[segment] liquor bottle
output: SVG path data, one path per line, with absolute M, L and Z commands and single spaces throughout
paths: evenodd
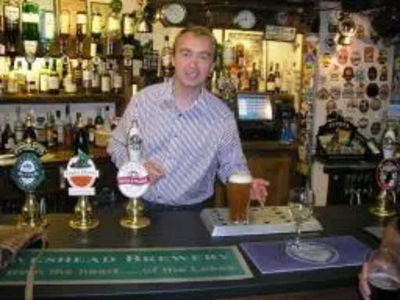
M 280 71 L 279 68 L 279 63 L 276 63 L 274 76 L 275 80 L 275 93 L 279 94 L 281 91 L 281 84 L 282 84 Z
M 9 94 L 13 95 L 18 93 L 18 83 L 17 70 L 13 68 L 13 64 L 11 62 L 10 65 L 10 71 L 8 77 L 6 91 L 7 94 Z
M 39 34 L 39 8 L 38 4 L 30 0 L 26 0 L 22 6 L 22 35 L 25 57 L 30 66 L 34 61 L 36 56 L 38 46 Z
M 97 131 L 103 129 L 104 125 L 104 119 L 102 115 L 102 110 L 100 106 L 97 110 L 97 112 L 94 123 L 96 132 Z
M 25 140 L 29 140 L 27 139 L 34 141 L 36 140 L 36 136 L 34 124 L 34 117 L 32 113 L 28 113 L 26 116 L 25 121 L 25 129 L 23 139 Z
M 281 93 L 283 94 L 287 94 L 289 89 L 288 75 L 288 71 L 287 62 L 285 62 L 282 64 L 281 79 Z
M 28 69 L 26 73 L 26 84 L 27 94 L 29 95 L 36 94 L 38 91 L 36 78 L 36 72 L 32 70 L 32 66 L 30 65 L 28 65 Z
M 252 69 L 249 81 L 249 85 L 250 91 L 252 91 L 257 92 L 258 90 L 259 85 L 258 76 L 259 78 L 258 73 L 256 67 L 256 63 L 253 63 Z
M 46 117 L 45 133 L 46 139 L 46 144 L 48 148 L 52 148 L 55 146 L 54 141 L 53 135 L 54 127 L 54 117 L 52 117 L 52 113 L 51 112 L 47 112 Z
M 57 70 L 57 64 L 56 59 L 53 59 L 53 62 L 51 71 L 49 77 L 49 93 L 52 94 L 59 94 L 60 90 L 60 79 L 59 74 Z
M 78 11 L 76 17 L 76 37 L 77 41 L 76 45 L 77 49 L 76 51 L 78 55 L 82 55 L 83 51 L 83 49 L 84 41 L 87 35 L 87 16 L 86 12 L 80 11 Z
M 15 136 L 16 143 L 19 143 L 23 141 L 24 131 L 24 124 L 22 120 L 21 113 L 21 108 L 22 107 L 18 106 L 16 108 L 16 119 L 14 124 Z
M 83 74 L 81 62 L 81 59 L 79 58 L 75 60 L 74 60 L 72 64 L 73 68 L 73 75 L 74 81 L 76 85 L 77 91 L 80 91 L 82 86 Z
M 84 125 L 82 117 L 79 115 L 77 119 L 77 127 L 74 140 L 74 144 L 75 154 L 78 154 L 78 150 L 79 150 L 87 154 L 89 154 L 89 142 L 88 133 Z
M 267 77 L 266 90 L 268 92 L 269 92 L 273 93 L 275 90 L 275 75 L 273 71 L 273 65 L 271 62 L 269 72 Z
M 110 111 L 109 106 L 106 106 L 105 109 L 105 114 L 104 123 L 103 127 L 105 131 L 111 131 L 111 127 L 113 122 L 112 121 L 110 114 Z
M 92 15 L 91 28 L 91 33 L 92 41 L 90 49 L 90 56 L 93 57 L 97 56 L 98 50 L 99 52 L 98 46 L 100 42 L 101 32 L 101 14 L 99 13 L 93 13 Z
M 6 53 L 11 56 L 15 56 L 17 52 L 17 46 L 16 44 L 19 36 L 20 30 L 20 12 L 19 1 L 15 0 L 9 0 L 4 2 L 4 30 L 6 42 Z
M 44 145 L 46 144 L 46 118 L 42 116 L 38 116 L 36 120 L 35 130 L 37 142 L 38 142 Z
M 87 122 L 86 129 L 88 133 L 88 139 L 90 144 L 94 144 L 95 138 L 95 127 L 93 122 L 93 118 L 91 117 L 89 117 Z
M 82 63 L 82 87 L 85 93 L 90 93 L 92 86 L 92 72 L 89 60 L 84 60 Z
M 111 79 L 109 71 L 105 65 L 104 63 L 100 74 L 100 80 L 101 88 L 100 88 L 102 93 L 110 93 L 111 91 Z
M 10 117 L 8 113 L 5 116 L 4 123 L 4 127 L 1 136 L 1 148 L 3 152 L 8 152 L 12 150 L 14 148 L 15 144 L 15 136 L 13 132 L 12 131 L 10 124 Z
M 161 61 L 162 75 L 164 78 L 164 80 L 168 80 L 168 78 L 172 77 L 172 49 L 169 44 L 169 36 L 165 36 L 164 39 L 164 45 L 162 49 L 161 56 Z
M 62 10 L 60 14 L 59 18 L 59 22 L 60 30 L 59 28 L 60 48 L 60 52 L 65 55 L 66 50 L 67 42 L 70 36 L 70 15 L 69 11 L 65 10 Z
M 107 31 L 107 49 L 106 54 L 109 56 L 113 56 L 116 52 L 117 42 L 119 38 L 120 32 L 121 31 L 120 22 L 117 14 L 113 12 L 108 16 L 107 21 L 106 29 Z
M 122 15 L 121 24 L 122 30 L 121 28 L 122 34 L 122 41 L 124 49 L 123 51 L 124 59 L 124 64 L 125 68 L 128 68 L 132 66 L 132 62 L 135 44 L 136 44 L 136 41 L 134 37 L 134 18 L 133 14 L 130 14 L 126 13 Z
M 55 131 L 56 130 L 57 132 L 57 136 L 56 134 L 57 139 L 56 144 L 59 146 L 63 147 L 64 145 L 64 126 L 63 121 L 61 117 L 61 112 L 60 110 L 56 110 Z
M 229 66 L 234 63 L 234 48 L 230 40 L 227 40 L 224 45 L 223 56 L 223 65 L 225 66 Z
M 112 87 L 112 91 L 114 94 L 118 94 L 122 93 L 123 81 L 122 75 L 121 75 L 118 64 L 116 60 L 114 60 L 113 65 L 113 70 Z
M 72 121 L 70 113 L 70 106 L 66 104 L 65 111 L 64 130 L 64 135 L 63 144 L 66 148 L 70 148 L 72 146 L 73 138 L 73 128 Z
M 27 90 L 26 87 L 26 73 L 23 69 L 22 65 L 22 61 L 17 61 L 17 67 L 15 71 L 16 77 L 17 78 L 18 92 L 20 94 L 25 94 Z
M 5 55 L 6 53 L 6 45 L 4 33 L 3 21 L 3 17 L 4 16 L 0 15 L 0 57 Z M 0 75 L 0 79 L 2 82 L 2 78 Z M 1 89 L 0 94 L 2 91 Z
M 50 46 L 55 37 L 55 16 L 53 11 L 42 11 L 41 13 L 40 28 L 40 39 L 44 49 L 45 55 L 49 52 Z
M 98 70 L 99 66 L 94 64 L 93 63 L 92 72 L 92 81 L 91 92 L 94 93 L 99 93 L 100 91 L 100 75 Z
M 48 93 L 49 91 L 49 72 L 50 74 L 49 67 L 49 62 L 50 61 L 46 60 L 42 63 L 42 67 L 39 72 L 39 93 L 44 94 Z

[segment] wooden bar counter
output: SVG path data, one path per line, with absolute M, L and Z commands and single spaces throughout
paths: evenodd
M 66 285 L 36 285 L 34 291 L 34 299 L 195 299 L 212 299 L 245 297 L 258 295 L 255 299 L 261 299 L 261 295 L 267 295 L 307 293 L 318 294 L 322 297 L 287 298 L 281 297 L 270 299 L 334 299 L 327 296 L 326 292 L 346 289 L 349 293 L 344 299 L 355 299 L 359 266 L 324 269 L 309 271 L 291 272 L 269 275 L 261 275 L 248 258 L 243 255 L 253 274 L 253 278 L 242 280 L 164 283 L 111 284 L 95 285 L 86 284 Z M 245 241 L 264 241 L 289 240 L 290 234 L 212 238 L 202 222 L 198 212 L 192 211 L 148 213 L 152 225 L 139 231 L 126 230 L 119 225 L 119 220 L 123 214 L 122 207 L 115 210 L 100 213 L 100 227 L 94 230 L 86 232 L 73 230 L 67 226 L 70 214 L 50 214 L 48 231 L 49 249 L 98 248 L 125 248 L 198 247 L 237 245 Z M 317 234 L 305 235 L 310 237 L 323 236 L 351 235 L 371 247 L 376 247 L 378 241 L 362 229 L 368 225 L 375 225 L 379 223 L 368 211 L 368 207 L 358 206 L 332 206 L 316 208 L 315 216 L 321 223 L 325 230 Z M 20 286 L 0 286 L 0 299 L 23 299 L 24 288 Z M 1 224 L 11 223 L 15 222 L 15 215 L 2 215 L 0 219 Z

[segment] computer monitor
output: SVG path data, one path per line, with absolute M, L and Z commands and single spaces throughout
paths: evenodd
M 239 121 L 273 121 L 274 117 L 273 110 L 273 105 L 271 99 L 271 95 L 262 93 L 238 93 L 237 98 L 237 115 Z

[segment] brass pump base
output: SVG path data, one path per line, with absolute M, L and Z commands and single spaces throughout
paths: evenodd
M 387 190 L 382 190 L 375 200 L 377 200 L 375 205 L 370 208 L 370 212 L 374 215 L 380 217 L 386 217 L 393 216 L 397 213 L 394 207 L 395 199 L 394 191 L 390 191 L 393 193 L 390 195 Z M 389 198 L 393 197 L 393 199 Z
M 75 210 L 74 218 L 69 221 L 69 226 L 74 229 L 86 231 L 98 227 L 100 223 L 99 219 L 93 216 L 93 212 L 92 207 L 87 196 L 80 196 L 74 210 Z
M 126 212 L 127 216 L 120 220 L 120 225 L 125 228 L 132 229 L 139 229 L 144 228 L 150 225 L 150 219 L 147 218 L 142 216 L 144 208 L 142 203 L 136 198 L 131 198 L 128 203 L 126 207 Z
M 41 214 L 38 203 L 37 203 L 35 195 L 33 192 L 27 192 L 25 202 L 22 208 L 22 211 L 18 218 L 16 226 L 19 228 L 24 227 L 38 228 L 47 226 L 48 222 L 47 218 Z

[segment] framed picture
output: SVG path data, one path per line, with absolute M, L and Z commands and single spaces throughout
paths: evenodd
M 261 32 L 251 31 L 225 30 L 225 35 L 224 42 L 229 40 L 235 48 L 239 47 L 243 47 L 244 51 L 244 55 L 247 69 L 250 71 L 254 63 L 256 64 L 256 68 L 261 71 L 262 75 L 265 76 L 265 66 L 264 57 L 265 49 L 263 41 L 263 33 Z

